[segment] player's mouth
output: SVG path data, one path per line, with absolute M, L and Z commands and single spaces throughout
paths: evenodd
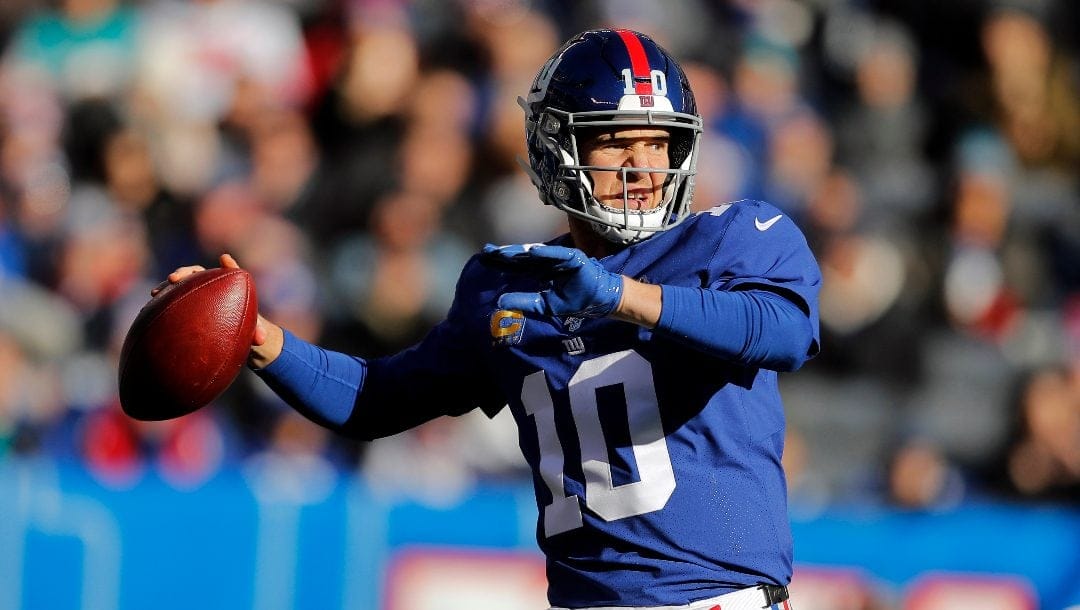
M 656 207 L 653 201 L 653 194 L 651 190 L 647 189 L 637 189 L 628 191 L 625 202 L 625 210 L 632 212 L 644 212 L 649 211 Z M 624 204 L 623 195 L 621 192 L 601 198 L 599 201 L 602 206 L 610 211 L 620 213 L 624 213 Z

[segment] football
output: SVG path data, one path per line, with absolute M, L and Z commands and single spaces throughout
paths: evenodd
M 171 419 L 190 413 L 208 404 L 228 388 L 238 375 L 247 358 L 256 326 L 258 307 L 253 281 L 249 273 L 241 269 L 217 268 L 196 273 L 164 288 L 141 309 L 127 332 L 120 355 L 118 378 L 121 408 L 132 418 L 147 421 Z

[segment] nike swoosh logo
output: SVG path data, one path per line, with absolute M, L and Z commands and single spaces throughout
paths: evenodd
M 755 217 L 755 225 L 758 230 L 763 232 L 770 228 L 784 216 L 781 214 L 767 220 L 763 222 Z

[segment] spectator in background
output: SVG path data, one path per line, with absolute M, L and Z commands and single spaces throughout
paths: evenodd
M 477 204 L 460 199 L 468 182 L 473 160 L 473 149 L 469 137 L 463 130 L 444 124 L 417 123 L 412 125 L 403 136 L 399 152 L 399 184 L 402 191 L 429 199 L 438 209 L 444 218 L 456 214 L 459 218 L 456 233 L 462 235 L 475 234 L 471 237 L 474 241 L 485 233 L 477 218 L 479 212 Z
M 265 111 L 299 107 L 306 102 L 311 84 L 298 16 L 282 5 L 250 0 L 207 0 L 196 2 L 163 1 L 148 5 L 139 42 L 136 86 L 131 92 L 133 118 L 148 131 L 166 188 L 183 196 L 194 196 L 221 179 L 244 170 L 247 142 L 243 140 L 252 120 Z M 240 131 L 241 141 L 233 141 L 234 130 Z M 227 129 L 218 130 L 219 122 Z
M 136 51 L 141 24 L 137 11 L 122 0 L 61 0 L 55 9 L 45 9 L 32 13 L 16 30 L 4 59 L 5 87 L 9 95 L 18 94 L 23 89 L 41 87 L 68 102 L 87 97 L 122 98 L 134 79 Z
M 937 178 L 925 160 L 924 151 L 930 125 L 926 110 L 917 96 L 917 55 L 913 42 L 902 24 L 878 19 L 863 28 L 855 44 L 854 63 L 855 99 L 837 113 L 836 129 L 838 162 L 850 169 L 865 202 L 863 223 L 895 233 L 909 231 L 928 214 L 936 196 Z
M 343 19 L 342 46 L 338 71 L 321 98 L 315 101 L 311 120 L 314 137 L 323 155 L 311 186 L 297 206 L 294 217 L 316 243 L 330 247 L 351 234 L 365 232 L 372 208 L 378 199 L 399 187 L 400 171 L 399 152 L 409 121 L 410 92 L 417 86 L 421 68 L 420 45 L 403 3 L 396 2 L 348 3 Z M 453 122 L 454 111 L 449 111 L 446 116 Z M 460 104 L 460 99 L 451 99 L 453 106 Z M 346 206 L 340 205 L 341 200 L 351 202 Z
M 370 234 L 345 241 L 332 253 L 330 264 L 332 285 L 338 290 L 330 302 L 336 303 L 337 332 L 326 334 L 327 339 L 359 351 L 397 351 L 415 343 L 445 314 L 451 302 L 457 271 L 471 255 L 472 247 L 438 230 L 443 208 L 431 197 L 417 193 L 400 193 L 379 200 L 373 213 Z M 360 344 L 352 343 L 365 337 Z
M 1007 275 L 1006 282 L 1022 304 L 1039 308 L 1060 307 L 1062 298 L 1080 288 L 1074 260 L 1080 249 L 1080 182 L 1076 169 L 1080 164 L 1080 98 L 1076 95 L 1075 58 L 1069 57 L 1052 37 L 1041 19 L 1047 15 L 1008 4 L 988 11 L 980 26 L 981 51 L 987 64 L 970 89 L 971 98 L 965 98 L 966 122 L 956 141 L 956 154 L 961 164 L 957 171 L 962 177 L 978 171 L 994 184 L 1005 206 L 999 255 L 1006 271 L 1018 268 L 1016 257 L 1031 257 L 1030 261 L 1019 263 L 1031 273 Z
M 180 197 L 168 190 L 162 181 L 152 155 L 150 142 L 144 133 L 129 124 L 125 124 L 108 138 L 101 153 L 104 163 L 104 182 L 109 195 L 119 211 L 139 217 L 144 224 L 151 253 L 150 267 L 155 270 L 171 267 L 179 258 L 189 260 L 200 255 L 195 234 L 192 204 L 189 199 Z
M 1009 488 L 1022 497 L 1065 500 L 1075 498 L 1080 490 L 1080 376 L 1076 371 L 1056 367 L 1037 370 L 1023 381 L 1017 402 L 1013 434 L 1007 446 L 1005 471 Z
M 183 418 L 158 422 L 140 422 L 127 417 L 116 404 L 90 412 L 81 424 L 77 441 L 80 457 L 92 475 L 104 485 L 121 489 L 130 488 L 152 472 L 176 488 L 183 489 L 197 488 L 218 473 L 226 462 L 226 439 L 224 431 L 210 411 L 200 411 Z
M 116 305 L 145 275 L 152 263 L 143 211 L 115 199 L 109 181 L 118 177 L 117 167 L 109 164 L 108 145 L 124 129 L 120 116 L 107 101 L 86 99 L 72 105 L 64 125 L 62 141 L 70 170 L 70 195 L 58 214 L 55 226 L 46 239 L 50 246 L 47 255 L 56 291 L 78 309 L 86 322 L 86 348 L 104 349 L 113 333 Z
M 536 12 L 520 12 L 509 21 L 496 21 L 474 12 L 468 23 L 486 53 L 495 63 L 485 87 L 487 108 L 482 132 L 479 186 L 482 190 L 480 209 L 473 210 L 486 220 L 487 238 L 503 243 L 536 241 L 566 229 L 565 216 L 549 206 L 535 206 L 535 189 L 520 169 L 516 160 L 527 158 L 527 152 L 521 137 L 521 109 L 516 100 L 521 91 L 527 90 L 533 70 L 522 66 L 541 64 L 557 45 L 558 32 L 551 20 Z M 523 38 L 530 42 L 526 45 L 518 44 Z
M 768 132 L 768 170 L 766 190 L 782 209 L 799 218 L 803 217 L 809 200 L 825 181 L 832 166 L 834 145 L 833 136 L 821 117 L 812 111 L 804 109 L 784 116 L 775 116 Z
M 1080 160 L 1080 103 L 1075 94 L 1074 63 L 1056 47 L 1045 27 L 1035 14 L 1011 7 L 990 10 L 981 26 L 982 48 L 989 68 L 990 108 L 977 107 L 986 112 L 985 117 L 999 128 L 1025 167 L 1049 167 L 1065 171 L 1073 171 Z
M 77 414 L 68 410 L 65 401 L 62 360 L 72 348 L 70 340 L 79 334 L 70 311 L 52 304 L 53 297 L 38 291 L 27 292 L 7 284 L 0 299 L 0 312 L 13 315 L 0 315 L 0 389 L 0 444 L 15 455 L 59 458 L 77 461 L 76 434 Z M 52 330 L 72 331 L 69 337 L 54 336 L 49 329 L 39 330 L 35 325 L 56 323 Z
M 924 439 L 913 438 L 903 440 L 893 451 L 886 465 L 886 500 L 894 506 L 909 510 L 944 511 L 957 507 L 964 499 L 967 493 L 966 484 L 957 468 L 935 443 Z

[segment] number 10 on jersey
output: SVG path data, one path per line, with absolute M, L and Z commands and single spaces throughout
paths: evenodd
M 544 371 L 536 371 L 525 378 L 522 389 L 522 401 L 527 415 L 531 415 L 536 427 L 540 454 L 538 467 L 541 478 L 551 493 L 553 501 L 544 507 L 544 534 L 550 537 L 582 526 L 581 503 L 607 522 L 656 511 L 664 507 L 675 489 L 675 479 L 664 433 L 650 363 L 632 349 L 585 360 L 568 382 L 569 401 L 581 451 L 581 464 L 585 479 L 585 498 L 566 493 L 564 484 L 565 454 L 555 426 L 555 409 Z M 639 475 L 638 481 L 618 486 L 614 485 L 609 458 L 609 440 L 605 438 L 601 426 L 597 390 L 620 385 L 625 399 L 633 455 Z

